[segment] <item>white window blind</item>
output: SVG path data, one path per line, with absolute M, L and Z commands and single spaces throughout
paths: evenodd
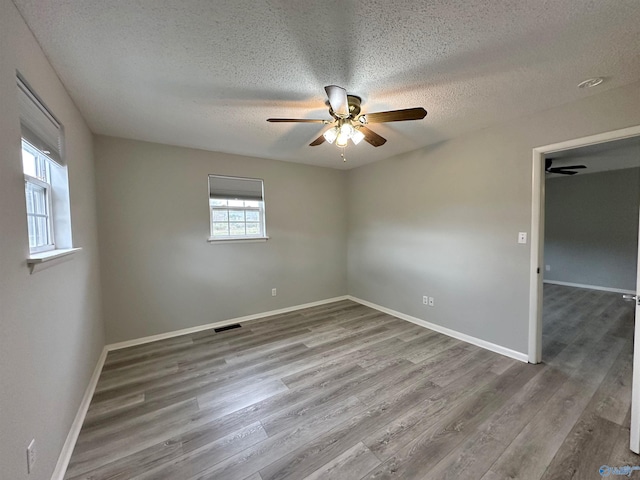
M 259 179 L 210 175 L 209 182 L 210 198 L 215 199 L 250 200 L 259 201 L 263 201 L 263 181 Z
M 21 127 L 22 138 L 60 165 L 64 165 L 63 146 L 63 137 L 61 125 L 26 84 L 18 76 L 19 103 Z

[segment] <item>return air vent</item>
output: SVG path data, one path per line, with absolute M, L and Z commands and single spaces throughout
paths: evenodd
M 215 332 L 222 332 L 228 330 L 239 328 L 242 326 L 239 324 L 232 324 L 230 325 L 229 325 L 217 328 L 214 329 Z

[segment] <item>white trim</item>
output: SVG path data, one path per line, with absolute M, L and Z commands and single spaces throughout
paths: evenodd
M 548 280 L 544 279 L 542 283 L 564 286 L 579 288 L 594 290 L 609 292 L 625 294 L 630 294 L 635 295 L 635 290 L 630 290 L 608 287 L 591 285 L 560 281 L 552 280 Z
M 348 296 L 348 299 L 369 307 L 410 322 L 422 327 L 430 329 L 437 332 L 480 347 L 505 356 L 527 363 L 528 359 L 527 354 L 519 352 L 457 331 L 414 317 L 352 296 Z
M 340 301 L 348 299 L 348 296 L 340 296 L 318 301 L 255 314 L 229 319 L 207 324 L 159 334 L 116 343 L 110 344 L 105 347 L 108 351 L 111 351 L 161 340 L 188 334 L 225 326 L 237 323 L 241 323 L 266 317 L 276 315 L 287 313 L 298 310 Z
M 538 151 L 544 153 L 553 153 L 585 146 L 593 145 L 638 136 L 640 135 L 640 125 L 602 133 L 579 138 L 539 147 L 534 148 L 534 151 Z
M 79 248 L 58 249 L 46 251 L 44 252 L 34 253 L 29 256 L 26 261 L 30 274 L 33 274 L 36 266 L 48 262 L 67 256 L 74 254 L 82 250 L 82 248 L 78 247 Z
M 230 238 L 212 237 L 208 237 L 207 241 L 211 244 L 220 243 L 248 243 L 265 242 L 270 239 L 267 235 L 263 237 L 244 237 Z
M 537 363 L 541 362 L 542 340 L 542 275 L 538 274 L 538 269 L 544 265 L 543 251 L 544 241 L 544 183 L 543 179 L 544 155 L 550 153 L 590 145 L 628 138 L 640 135 L 640 125 L 626 128 L 534 148 L 533 153 L 532 178 L 531 233 L 529 314 L 529 335 L 528 344 L 529 350 L 528 355 L 530 363 Z
M 141 338 L 107 345 L 103 348 L 77 413 L 60 454 L 51 480 L 63 480 L 72 454 L 101 373 L 107 354 L 111 351 L 173 337 L 237 323 L 244 322 L 275 315 L 349 299 L 349 296 L 340 296 L 285 308 L 226 320 L 209 324 Z
M 632 390 L 631 409 L 629 449 L 637 454 L 640 453 L 640 429 L 638 425 L 640 421 L 640 331 L 638 319 L 636 318 L 634 330 L 634 346 L 632 374 Z M 640 257 L 638 263 L 638 267 L 640 272 Z M 638 308 L 636 305 L 636 312 L 638 312 Z
M 52 475 L 51 480 L 63 480 L 78 437 L 83 424 L 102 370 L 108 351 L 105 346 L 101 353 L 83 397 L 77 413 L 72 424 L 58 459 L 56 466 Z
M 634 337 L 634 345 L 632 379 L 632 394 L 631 407 L 630 430 L 630 450 L 637 454 L 640 454 L 640 321 L 640 304 L 636 298 L 635 314 Z M 636 289 L 640 289 L 640 241 L 638 247 L 639 253 L 637 262 L 636 281 Z M 640 228 L 639 230 L 639 238 L 640 236 Z M 636 295 L 640 294 L 638 291 Z
M 529 317 L 528 340 L 528 362 L 536 364 L 542 360 L 542 349 L 541 336 L 537 333 L 542 331 L 542 278 L 540 265 L 544 264 L 544 203 L 545 199 L 544 166 L 544 155 L 534 149 L 532 167 L 532 181 L 531 232 L 530 271 Z
M 77 248 L 59 249 L 43 252 L 31 254 L 27 259 L 27 264 L 31 265 L 36 264 L 43 263 L 65 256 L 70 255 L 77 252 L 83 249 L 79 247 Z

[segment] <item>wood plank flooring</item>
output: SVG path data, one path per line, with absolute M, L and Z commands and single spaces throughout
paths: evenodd
M 207 331 L 110 352 L 66 473 L 66 479 L 276 480 L 287 479 L 486 479 L 597 479 L 599 466 L 640 465 L 640 458 L 628 451 L 632 348 L 633 306 L 616 294 L 545 285 L 543 364 L 529 365 L 475 347 L 349 301 L 344 301 L 245 323 L 242 328 L 219 332 Z

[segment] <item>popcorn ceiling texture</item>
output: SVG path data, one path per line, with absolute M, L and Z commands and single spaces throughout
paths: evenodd
M 94 133 L 339 168 L 350 168 L 409 151 L 497 123 L 510 120 L 640 80 L 640 10 L 637 0 L 596 1 L 466 0 L 269 1 L 151 0 L 114 1 L 94 0 L 14 0 Z M 363 98 L 363 113 L 421 106 L 430 112 L 425 120 L 372 126 L 390 141 L 376 149 L 365 143 L 347 149 L 348 163 L 342 163 L 335 145 L 307 146 L 324 128 L 316 124 L 267 124 L 267 117 L 328 118 L 323 85 L 336 84 Z M 580 81 L 592 76 L 606 76 L 606 83 L 593 90 L 575 88 Z

